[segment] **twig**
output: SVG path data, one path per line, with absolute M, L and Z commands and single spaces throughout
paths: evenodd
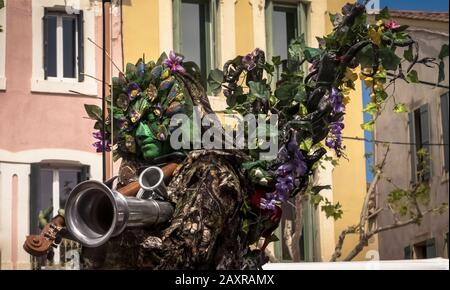
M 117 70 L 122 74 L 124 74 L 122 70 L 117 66 L 108 52 L 105 52 L 106 56 L 108 57 L 110 61 Z M 98 48 L 102 50 L 103 50 L 103 47 L 94 42 L 91 38 L 88 38 L 88 40 L 92 43 Z

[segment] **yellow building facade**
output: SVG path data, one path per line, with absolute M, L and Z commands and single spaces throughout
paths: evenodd
M 192 59 L 200 62 L 204 71 L 215 67 L 221 68 L 226 61 L 238 55 L 244 55 L 257 47 L 268 52 L 269 56 L 281 49 L 277 40 L 282 39 L 279 31 L 287 31 L 286 35 L 306 33 L 308 46 L 317 46 L 316 37 L 326 35 L 332 28 L 328 13 L 337 13 L 347 0 L 313 0 L 309 1 L 287 0 L 282 1 L 260 0 L 199 0 L 195 1 L 173 0 L 128 0 L 122 2 L 123 19 L 122 26 L 124 62 L 134 62 L 144 55 L 147 60 L 158 58 L 161 53 L 174 49 L 184 54 L 192 54 Z M 341 159 L 338 166 L 334 168 L 325 162 L 325 169 L 320 169 L 316 175 L 316 183 L 322 185 L 331 185 L 331 189 L 321 193 L 331 201 L 341 203 L 344 211 L 343 218 L 337 221 L 326 218 L 324 213 L 318 209 L 312 213 L 314 226 L 312 232 L 314 245 L 311 249 L 312 254 L 309 260 L 320 261 L 329 261 L 339 235 L 343 229 L 358 222 L 366 190 L 364 147 L 363 142 L 345 140 L 347 160 Z M 344 136 L 364 136 L 360 125 L 363 121 L 362 87 L 357 82 L 356 91 L 352 92 L 351 101 L 346 110 Z M 220 110 L 226 107 L 225 100 L 220 97 L 210 97 L 211 103 L 215 109 Z M 355 244 L 357 237 L 348 237 L 343 247 L 343 257 Z M 375 239 L 356 259 L 364 260 L 368 250 L 377 249 L 377 243 Z M 282 23 L 276 32 L 268 31 L 276 23 Z

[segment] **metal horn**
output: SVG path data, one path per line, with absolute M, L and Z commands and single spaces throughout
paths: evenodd
M 139 179 L 139 184 L 141 188 L 137 195 L 138 198 L 146 198 L 143 196 L 147 193 L 156 194 L 164 199 L 168 198 L 167 194 L 167 190 L 164 181 L 164 172 L 160 167 L 152 166 L 147 168 L 140 174 Z
M 109 188 L 104 184 L 100 182 L 91 180 L 80 183 L 72 190 L 66 204 L 65 209 L 66 227 L 73 237 L 87 247 L 97 247 L 107 242 L 110 238 L 119 235 L 126 227 L 156 226 L 165 222 L 169 221 L 173 213 L 173 206 L 168 202 L 149 199 L 141 199 L 134 197 L 127 197 L 116 191 Z

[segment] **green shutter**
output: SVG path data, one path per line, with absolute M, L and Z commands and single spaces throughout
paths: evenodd
M 410 246 L 406 246 L 404 249 L 404 259 L 413 259 L 413 254 L 412 247 Z
M 429 104 L 425 104 L 420 107 L 420 125 L 421 133 L 420 131 L 421 139 L 421 143 L 423 148 L 427 150 L 431 157 L 431 146 L 429 145 L 431 142 L 431 132 L 430 111 Z M 423 179 L 426 180 L 430 180 L 432 171 L 432 167 L 431 160 L 430 158 L 427 162 L 428 164 L 428 171 L 423 175 Z
M 78 39 L 78 57 L 77 55 L 78 61 L 78 81 L 83 83 L 84 79 L 85 68 L 84 63 L 85 63 L 84 56 L 84 14 L 81 10 L 77 18 Z
M 426 258 L 433 258 L 437 257 L 436 247 L 435 238 L 433 238 L 426 241 Z
M 416 181 L 416 147 L 414 144 L 416 141 L 415 134 L 414 113 L 415 112 L 409 112 L 408 115 L 409 136 L 409 142 L 411 143 L 410 148 L 410 152 L 411 160 L 410 158 L 411 166 L 411 183 L 415 183 Z

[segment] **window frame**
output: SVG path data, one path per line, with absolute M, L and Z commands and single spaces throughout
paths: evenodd
M 205 22 L 205 36 L 200 36 L 204 43 L 205 55 L 200 57 L 204 58 L 206 67 L 204 73 L 202 70 L 202 81 L 206 89 L 206 81 L 210 71 L 217 67 L 218 46 L 216 44 L 216 39 L 218 27 L 217 18 L 217 0 L 172 0 L 173 32 L 173 50 L 177 53 L 182 53 L 182 40 L 181 17 L 181 8 L 182 2 L 191 3 L 197 3 L 206 5 Z
M 279 7 L 283 9 L 296 9 L 296 22 L 295 37 L 300 37 L 298 36 L 304 35 L 305 40 L 308 44 L 308 36 L 309 30 L 307 26 L 308 20 L 308 13 L 307 13 L 310 3 L 299 0 L 295 1 L 282 1 L 266 0 L 265 5 L 265 24 L 266 46 L 266 58 L 270 64 L 274 55 L 273 37 L 273 12 L 275 11 L 275 7 Z M 275 86 L 276 80 L 274 77 L 272 80 L 272 86 Z M 306 63 L 305 66 L 306 69 Z
M 431 105 L 428 103 L 424 103 L 415 108 L 408 113 L 409 136 L 410 146 L 410 152 L 411 156 L 410 160 L 411 164 L 411 184 L 419 182 L 431 182 L 432 176 L 433 176 L 432 163 L 430 158 L 429 163 L 428 173 L 425 179 L 419 180 L 417 174 L 418 168 L 417 151 L 418 153 L 417 144 L 417 139 L 416 133 L 418 129 L 416 122 L 416 114 L 418 114 L 421 121 L 421 110 L 425 107 L 427 111 L 428 133 L 429 141 L 427 142 L 432 143 L 432 139 L 431 116 Z M 428 152 L 431 158 L 432 152 L 432 146 L 420 144 L 424 147 L 428 147 Z M 420 128 L 422 128 L 422 123 Z
M 96 81 L 92 78 L 84 78 L 79 76 L 79 78 L 66 78 L 57 80 L 51 79 L 45 79 L 44 62 L 44 23 L 43 19 L 46 9 L 51 10 L 67 11 L 65 0 L 32 0 L 32 65 L 31 92 L 67 95 L 81 94 L 87 96 L 96 96 L 98 93 L 98 86 Z M 79 70 L 84 72 L 87 75 L 96 76 L 96 49 L 94 45 L 83 45 L 88 42 L 88 38 L 96 40 L 96 21 L 95 10 L 88 7 L 81 7 L 81 9 L 76 11 L 82 14 L 82 29 L 76 28 L 82 32 L 82 49 L 78 49 L 78 55 L 83 54 L 84 63 L 79 63 Z
M 79 42 L 79 33 L 78 29 L 79 25 L 79 21 L 82 21 L 80 14 L 76 15 L 76 14 L 71 15 L 61 11 L 53 10 L 45 11 L 45 17 L 50 16 L 56 17 L 57 21 L 56 26 L 56 48 L 57 46 L 56 64 L 57 76 L 55 77 L 47 76 L 46 72 L 44 78 L 50 81 L 69 81 L 77 79 L 80 83 L 80 78 L 81 72 L 79 71 L 80 63 L 85 60 L 81 59 L 80 61 L 79 49 L 80 45 L 83 46 Z M 63 39 L 64 37 L 63 18 L 70 18 L 75 19 L 75 55 L 74 66 L 75 70 L 73 78 L 64 77 L 64 41 Z M 43 40 L 45 43 L 45 36 Z M 45 66 L 45 60 L 44 62 L 44 68 Z M 45 49 L 44 52 L 45 55 Z

